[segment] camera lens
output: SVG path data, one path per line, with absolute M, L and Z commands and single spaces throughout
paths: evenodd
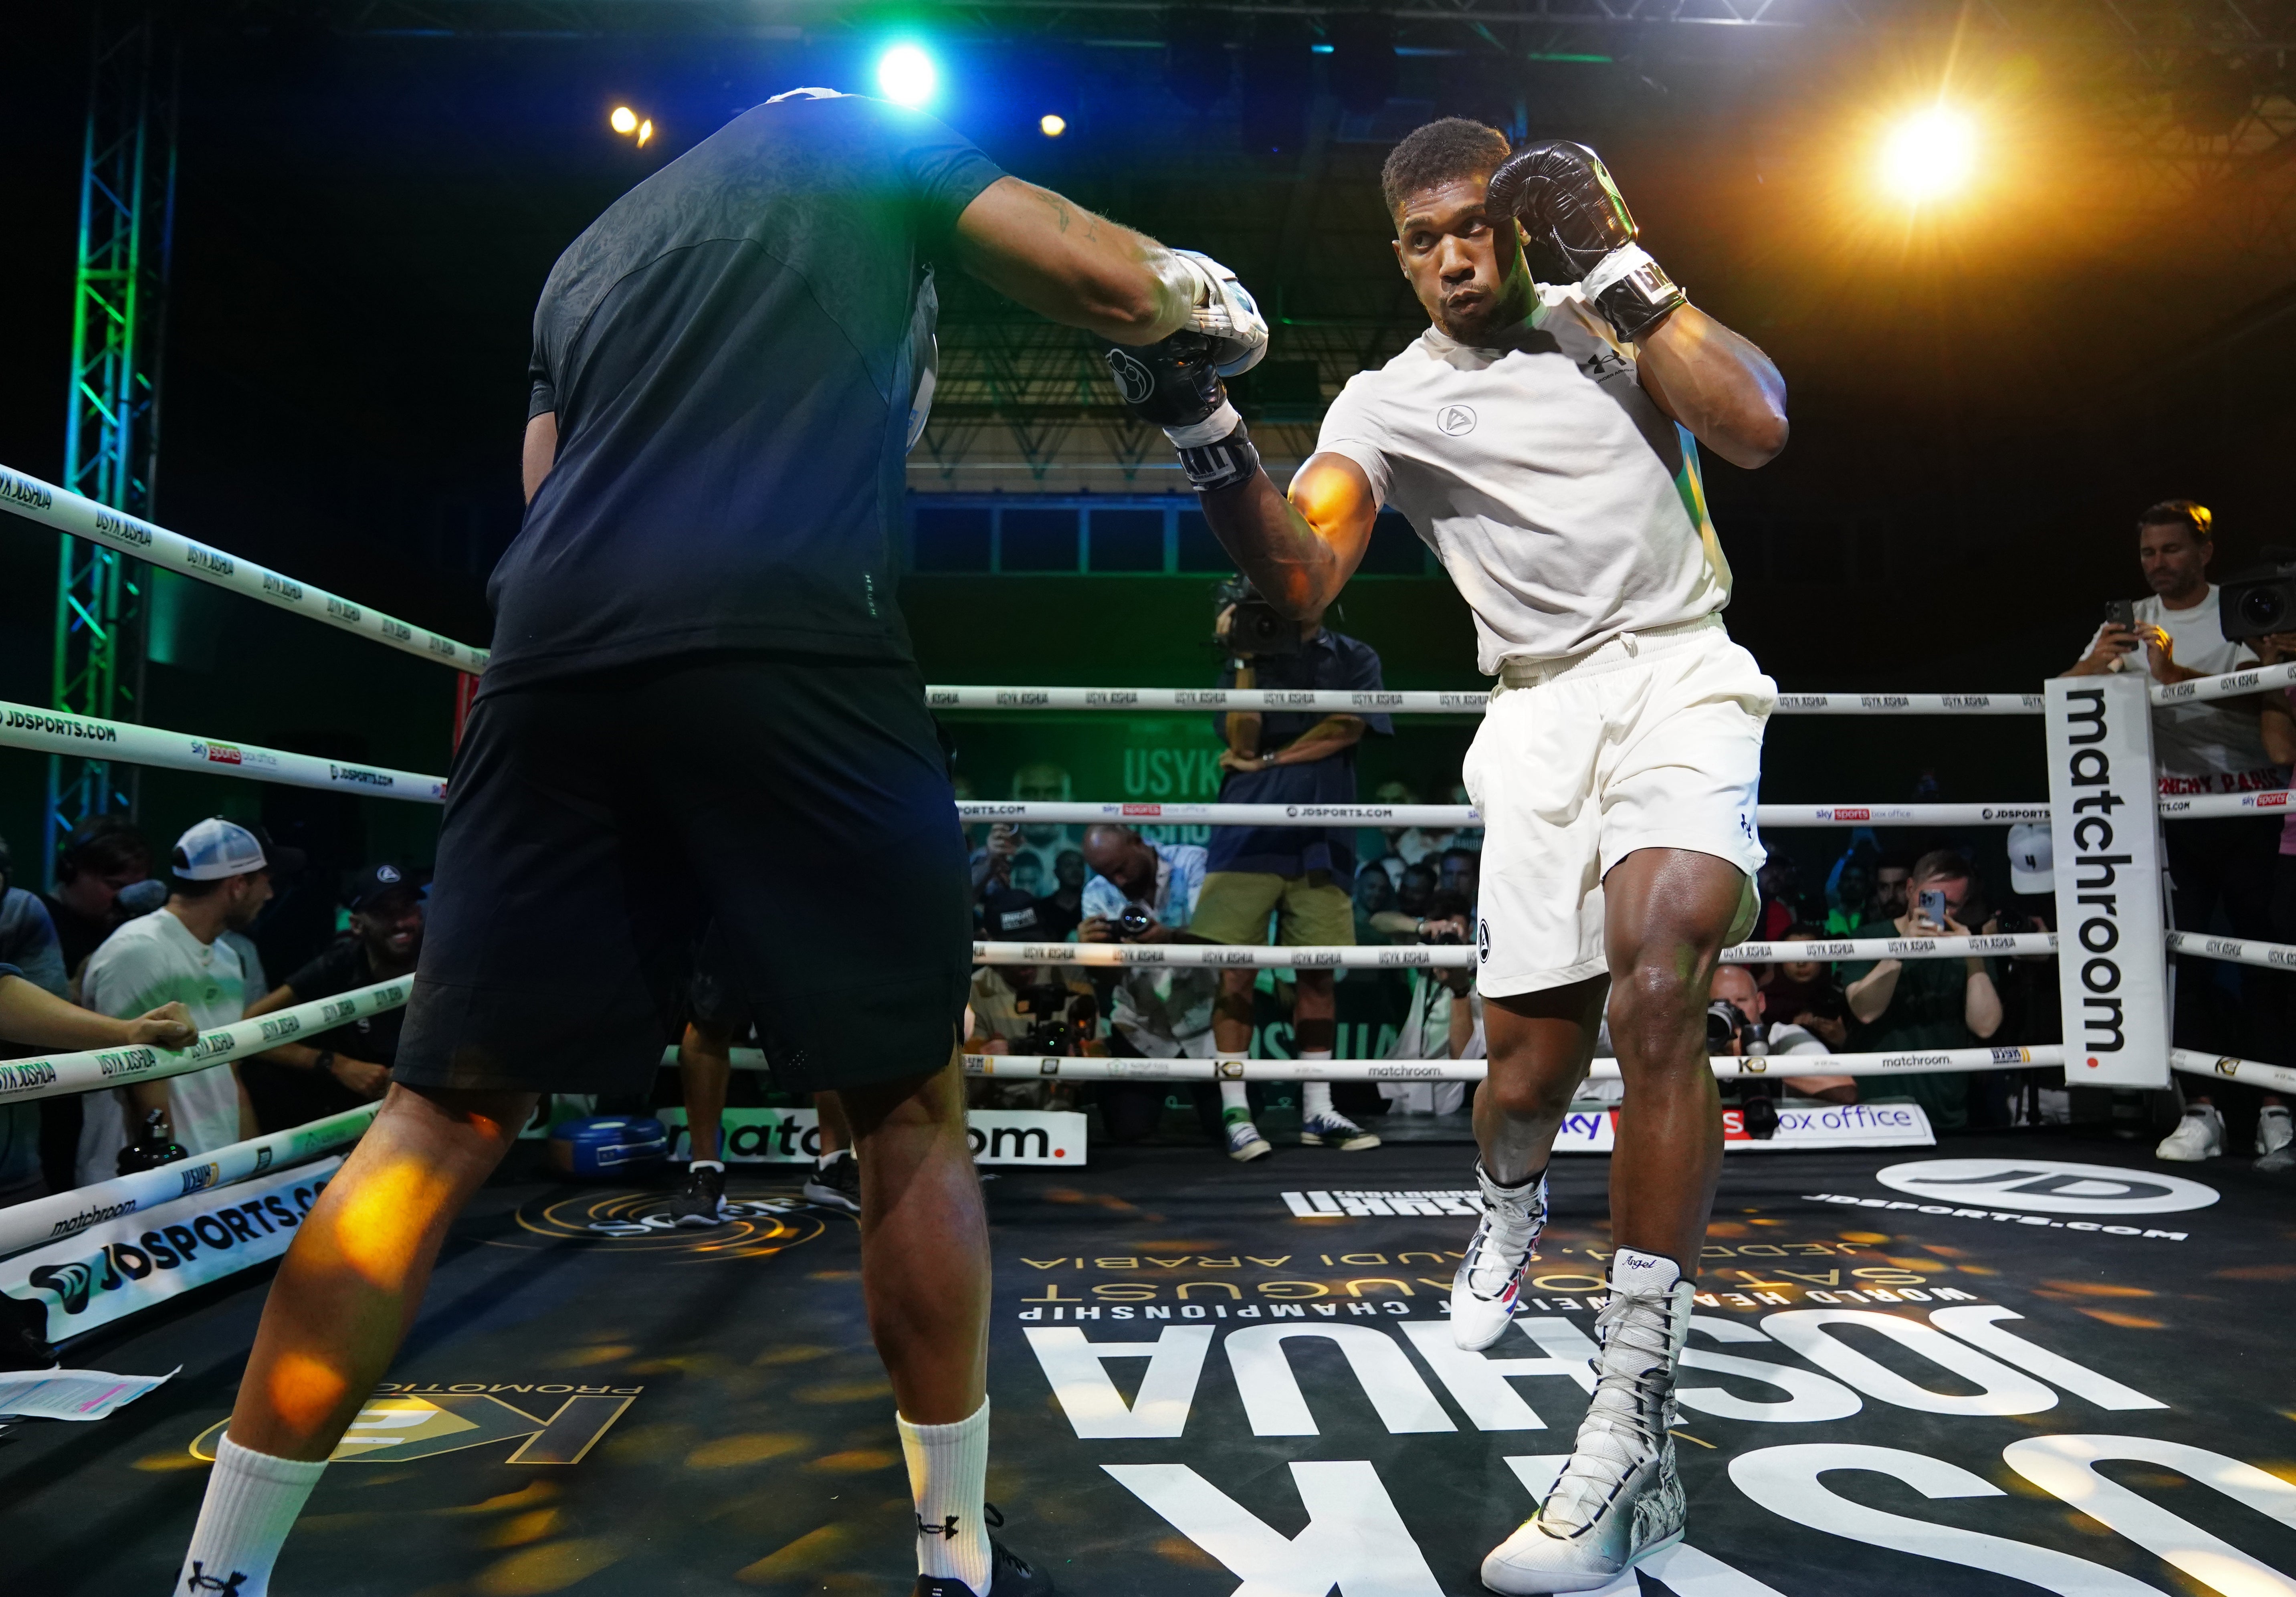
M 2251 588 L 2241 596 L 2237 606 L 2241 619 L 2245 625 L 2267 631 L 2281 629 L 2288 610 L 2287 594 L 2281 586 L 2261 585 Z

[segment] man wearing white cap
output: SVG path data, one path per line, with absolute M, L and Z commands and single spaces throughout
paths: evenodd
M 218 816 L 200 822 L 179 837 L 171 857 L 172 891 L 163 908 L 124 923 L 90 956 L 81 982 L 84 1003 L 116 1019 L 140 1016 L 172 1001 L 182 1003 L 201 1032 L 238 1021 L 250 995 L 242 957 L 224 933 L 248 926 L 272 896 L 267 854 L 256 833 Z M 176 1140 L 192 1155 L 212 1151 L 257 1133 L 254 1113 L 233 1064 L 223 1064 L 90 1097 L 78 1153 L 76 1178 L 83 1185 L 115 1177 L 117 1156 L 153 1109 L 168 1113 Z

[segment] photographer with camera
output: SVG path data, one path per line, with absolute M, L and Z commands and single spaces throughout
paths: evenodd
M 1768 1020 L 1767 995 L 1747 966 L 1728 963 L 1717 968 L 1711 986 L 1707 1020 L 1707 1042 L 1709 1056 L 1740 1058 L 1828 1055 L 1828 1046 L 1802 1025 Z M 1734 1084 L 1747 1134 L 1763 1141 L 1775 1134 L 1778 1124 L 1775 1098 L 1777 1089 L 1828 1102 L 1855 1103 L 1857 1097 L 1855 1079 L 1847 1076 L 1788 1076 L 1775 1081 L 1741 1078 Z
M 1205 889 L 1207 849 L 1193 844 L 1151 844 L 1128 826 L 1103 823 L 1086 830 L 1082 853 L 1095 873 L 1084 887 L 1079 942 L 1155 944 L 1185 940 Z M 1117 977 L 1110 1000 L 1110 1052 L 1117 1057 L 1210 1058 L 1215 1052 L 1211 1018 L 1220 972 L 1203 967 L 1135 966 Z M 1133 1142 L 1154 1128 L 1168 1089 L 1155 1084 L 1111 1082 L 1099 1091 L 1104 1126 L 1111 1142 Z
M 1355 937 L 1351 885 L 1356 865 L 1353 827 L 1307 828 L 1221 828 L 1212 838 L 1203 896 L 1191 930 L 1202 940 L 1232 945 L 1264 944 L 1272 915 L 1280 946 L 1352 945 Z M 1220 803 L 1296 806 L 1353 804 L 1357 796 L 1354 747 L 1368 733 L 1390 733 L 1385 715 L 1234 712 L 1214 718 L 1225 747 Z M 1303 619 L 1285 618 L 1240 578 L 1220 586 L 1214 638 L 1232 656 L 1218 685 L 1242 689 L 1375 691 L 1382 686 L 1380 657 L 1367 645 L 1323 627 L 1321 610 Z M 1337 1034 L 1334 983 L 1329 970 L 1301 970 L 1295 985 L 1294 1046 L 1301 1060 L 1331 1058 Z M 1302 1144 L 1356 1151 L 1375 1147 L 1380 1140 L 1335 1110 L 1328 1083 L 1309 1082 L 1302 1087 Z M 1215 1030 L 1221 1055 L 1242 1058 L 1251 1045 L 1254 970 L 1222 971 Z M 1223 1083 L 1223 1112 L 1230 1156 L 1243 1162 L 1271 1151 L 1253 1122 L 1242 1083 Z
M 2259 663 L 2259 653 L 2236 621 L 2229 635 L 2219 589 L 2207 576 L 2214 553 L 2211 512 L 2191 500 L 2156 504 L 2140 517 L 2138 553 L 2150 596 L 2112 604 L 2088 651 L 2066 675 L 2082 676 L 2142 668 L 2164 684 L 2225 673 Z M 2271 888 L 2281 828 L 2276 819 L 2240 816 L 2169 820 L 2161 828 L 2173 889 L 2172 922 L 2180 929 L 2208 932 L 2219 907 L 2236 938 L 2267 940 L 2272 937 Z M 2259 697 L 2152 706 L 2153 748 L 2163 796 L 2276 789 L 2285 785 L 2287 771 L 2266 750 Z M 2218 1054 L 2267 1058 L 2279 1040 L 2270 1036 L 2259 973 L 2180 954 L 2174 1035 L 2177 1044 Z M 2155 1151 L 2164 1159 L 2192 1162 L 2221 1153 L 2226 1134 L 2217 1098 L 2255 1100 L 2237 1083 L 2185 1097 L 2182 1120 Z M 2258 1152 L 2268 1153 L 2272 1134 L 2284 1118 L 2257 1127 Z M 2229 993 L 2217 983 L 2227 969 L 2234 987 Z

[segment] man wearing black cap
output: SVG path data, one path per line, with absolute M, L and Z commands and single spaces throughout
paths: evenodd
M 284 1044 L 243 1062 L 241 1069 L 262 1131 L 269 1132 L 302 1125 L 380 1098 L 388 1085 L 405 1011 L 395 1007 L 346 1024 L 304 1042 Z M 426 874 L 384 862 L 362 870 L 345 898 L 349 913 L 348 931 L 245 1011 L 251 1018 L 414 973 L 422 946 Z

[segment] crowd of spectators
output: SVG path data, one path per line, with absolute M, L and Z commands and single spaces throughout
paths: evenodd
M 0 840 L 0 1058 L 129 1045 L 189 1046 L 202 1031 L 413 972 L 421 948 L 424 877 L 386 862 L 366 867 L 344 896 L 337 938 L 276 987 L 270 985 L 250 930 L 275 897 L 275 880 L 302 870 L 299 854 L 275 844 L 259 828 L 214 816 L 178 837 L 159 870 L 149 842 L 125 820 L 103 816 L 77 830 L 58 853 L 55 891 L 40 895 L 15 883 L 12 854 Z M 153 1081 L 0 1107 L 0 1206 L 108 1180 L 162 1156 L 199 1155 L 259 1134 L 288 1129 L 382 1095 L 403 1012 L 394 1008 L 255 1055 Z

